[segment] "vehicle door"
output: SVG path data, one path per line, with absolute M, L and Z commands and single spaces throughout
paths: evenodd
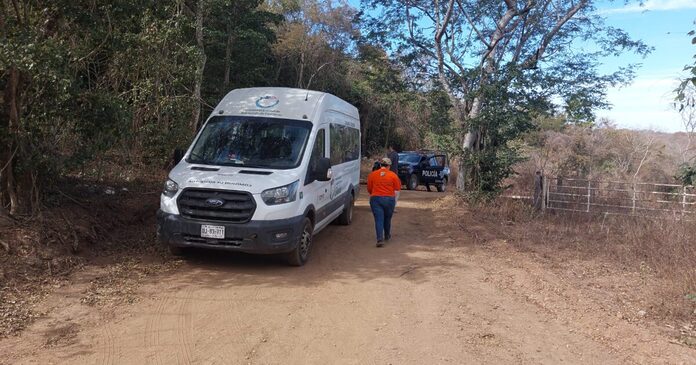
M 434 156 L 430 156 L 425 159 L 421 162 L 422 167 L 421 174 L 421 181 L 425 184 L 434 184 L 441 183 L 443 179 L 446 160 L 444 155 L 436 155 Z
M 329 155 L 333 177 L 330 184 L 330 201 L 327 206 L 326 213 L 329 219 L 333 219 L 343 211 L 344 207 L 349 201 L 349 188 L 353 180 L 359 180 L 360 157 L 359 154 L 359 130 L 356 128 L 351 128 L 346 125 L 342 124 L 345 121 L 335 118 L 331 118 L 330 123 L 328 139 L 329 145 Z
M 327 157 L 327 128 L 323 125 L 318 129 L 311 152 L 310 159 L 304 184 L 304 199 L 307 199 L 307 204 L 313 205 L 315 209 L 316 219 L 317 223 L 322 221 L 328 213 L 326 207 L 330 200 L 330 189 L 331 181 L 321 181 L 317 180 L 313 173 L 316 169 L 319 159 Z

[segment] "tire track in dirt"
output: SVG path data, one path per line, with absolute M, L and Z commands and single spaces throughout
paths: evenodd
M 161 329 L 160 325 L 161 325 L 165 309 L 168 307 L 166 305 L 169 300 L 168 297 L 160 297 L 157 301 L 154 313 L 149 316 L 146 322 L 144 336 L 144 341 L 146 349 L 146 357 L 148 357 L 152 354 L 154 364 L 164 365 L 160 357 L 161 347 L 160 341 Z
M 192 364 L 192 358 L 190 340 L 190 336 L 192 329 L 191 322 L 192 324 L 191 315 L 191 304 L 193 288 L 189 287 L 183 292 L 183 299 L 180 300 L 180 304 L 176 314 L 177 318 L 176 333 L 177 341 L 180 350 L 177 354 L 177 358 L 181 355 L 181 359 L 180 363 L 187 365 Z
M 249 348 L 251 345 L 249 336 L 244 335 L 245 331 L 245 327 L 243 319 L 236 307 L 251 303 L 251 299 L 247 300 L 239 297 L 240 295 L 239 291 L 230 291 L 231 297 L 225 296 L 222 306 L 219 311 L 223 313 L 223 322 L 230 325 L 225 329 L 230 331 L 229 337 L 237 340 L 239 345 L 245 348 Z M 235 347 L 234 344 L 228 344 L 223 341 L 221 344 L 220 358 L 222 363 L 229 362 L 237 356 L 234 351 Z M 260 291 L 256 290 L 254 295 L 258 296 Z M 255 300 L 253 305 L 256 306 Z
M 84 327 L 83 342 L 49 350 L 29 348 L 33 338 L 23 335 L 22 353 L 2 362 L 24 364 L 64 363 L 73 364 L 284 364 L 450 364 L 625 363 L 678 363 L 670 353 L 680 349 L 662 345 L 660 337 L 648 344 L 636 341 L 637 330 L 631 325 L 622 326 L 619 333 L 628 338 L 611 349 L 566 321 L 578 305 L 574 303 L 583 292 L 579 287 L 556 299 L 556 315 L 537 306 L 547 303 L 548 289 L 532 281 L 537 273 L 545 278 L 554 274 L 539 267 L 529 272 L 517 268 L 510 258 L 529 259 L 500 250 L 489 251 L 469 235 L 459 236 L 452 219 L 465 219 L 451 209 L 434 212 L 432 200 L 435 195 L 421 192 L 404 192 L 396 217 L 394 237 L 384 248 L 375 249 L 373 221 L 364 197 L 356 205 L 356 218 L 352 227 L 330 227 L 318 236 L 311 261 L 305 267 L 289 269 L 270 260 L 226 257 L 212 253 L 188 260 L 179 271 L 162 275 L 142 290 L 145 300 L 116 312 L 109 328 Z M 0 353 L 13 353 L 7 342 L 0 342 Z M 484 229 L 493 236 L 497 227 L 492 223 Z M 96 349 L 96 353 L 84 357 L 83 348 Z M 640 346 L 650 346 L 653 350 L 641 351 Z M 66 355 L 56 359 L 56 351 Z M 603 314 L 591 317 L 602 320 Z M 144 328 L 144 333 L 132 332 Z
M 113 331 L 109 323 L 104 323 L 106 324 L 102 325 L 101 336 L 104 342 L 102 353 L 103 357 L 99 363 L 105 365 L 113 365 L 115 360 L 117 357 L 115 341 L 115 336 L 113 335 Z

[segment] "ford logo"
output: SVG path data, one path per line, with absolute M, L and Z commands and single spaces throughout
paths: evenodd
M 211 207 L 222 207 L 220 206 L 224 205 L 225 201 L 221 199 L 217 199 L 213 198 L 214 199 L 210 199 L 206 200 L 206 205 L 207 205 Z

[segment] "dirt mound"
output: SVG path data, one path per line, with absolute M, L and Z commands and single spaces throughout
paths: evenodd
M 135 182 L 128 184 L 77 184 L 67 181 L 47 195 L 47 206 L 39 213 L 30 217 L 21 217 L 14 221 L 5 219 L 0 222 L 0 337 L 16 333 L 22 329 L 35 318 L 42 315 L 34 310 L 35 305 L 51 287 L 60 286 L 69 274 L 89 263 L 97 263 L 128 255 L 129 252 L 146 250 L 155 251 L 160 249 L 154 244 L 155 226 L 154 217 L 158 206 L 159 186 L 154 183 Z

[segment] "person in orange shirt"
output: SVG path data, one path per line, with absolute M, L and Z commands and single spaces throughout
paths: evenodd
M 398 176 L 393 172 L 389 170 L 392 163 L 389 158 L 383 158 L 380 163 L 381 168 L 370 173 L 367 180 L 367 189 L 370 196 L 370 205 L 375 221 L 377 243 L 377 247 L 382 247 L 384 240 L 389 240 L 391 237 L 391 221 L 396 202 L 395 195 L 401 188 L 401 182 Z

